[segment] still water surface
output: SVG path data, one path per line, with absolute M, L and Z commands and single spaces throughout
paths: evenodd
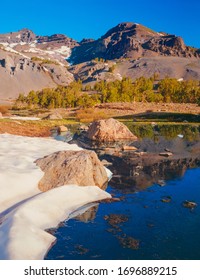
M 166 181 L 164 187 L 154 183 L 150 186 L 142 188 L 136 191 L 137 188 L 129 186 L 123 187 L 112 181 L 106 190 L 115 197 L 121 198 L 120 202 L 104 203 L 93 207 L 81 216 L 71 219 L 62 223 L 54 233 L 57 239 L 56 243 L 47 254 L 46 259 L 70 259 L 74 260 L 95 259 L 125 259 L 200 259 L 200 168 L 186 169 L 186 164 L 182 162 L 183 166 L 174 170 L 172 175 L 168 174 L 164 178 Z M 191 151 L 190 145 L 199 144 L 199 126 L 192 126 L 188 125 L 184 126 L 173 125 L 160 127 L 145 126 L 137 127 L 138 136 L 142 138 L 138 141 L 138 146 L 151 152 L 157 152 L 166 146 L 171 148 L 174 152 L 185 154 Z M 183 201 L 192 201 L 198 204 L 196 208 L 190 209 L 183 206 Z M 63 136 L 53 136 L 58 140 L 64 141 Z M 183 133 L 181 138 L 176 135 Z M 158 140 L 159 135 L 162 137 Z

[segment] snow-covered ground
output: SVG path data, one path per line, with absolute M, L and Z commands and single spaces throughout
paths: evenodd
M 55 238 L 44 230 L 48 228 L 54 227 L 61 221 L 68 218 L 69 215 L 78 208 L 88 203 L 101 199 L 110 197 L 109 194 L 94 186 L 90 187 L 80 187 L 73 185 L 68 185 L 53 189 L 45 193 L 40 192 L 37 185 L 44 173 L 35 165 L 34 161 L 39 158 L 57 151 L 66 150 L 81 150 L 78 146 L 58 141 L 48 138 L 34 138 L 5 134 L 0 134 L 0 229 L 0 259 L 42 259 Z
M 35 120 L 33 121 L 37 120 L 40 120 L 40 118 L 36 117 L 28 117 L 18 116 L 15 116 L 11 117 L 7 117 L 7 118 L 15 120 Z

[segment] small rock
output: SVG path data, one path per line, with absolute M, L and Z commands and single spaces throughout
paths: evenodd
M 169 152 L 163 152 L 158 154 L 161 156 L 168 157 L 173 155 L 173 153 Z
M 121 214 L 108 214 L 110 215 L 106 215 L 104 216 L 104 220 L 106 220 L 110 225 L 114 227 L 118 225 L 128 221 L 128 216 Z
M 132 238 L 134 237 L 127 236 L 123 237 L 119 236 L 118 238 L 120 242 L 120 243 L 124 248 L 128 248 L 134 250 L 140 249 L 139 248 L 140 241 L 136 239 Z
M 75 249 L 77 250 L 78 254 L 82 255 L 87 253 L 89 250 L 90 249 L 85 248 L 81 245 L 75 245 Z
M 137 150 L 137 148 L 133 146 L 128 146 L 124 145 L 122 148 L 122 150 L 127 151 L 133 151 Z
M 167 203 L 170 203 L 171 201 L 171 197 L 169 196 L 167 196 L 163 198 L 162 197 L 161 202 Z
M 66 126 L 62 125 L 60 126 L 58 126 L 57 129 L 58 133 L 67 132 L 68 130 L 68 128 Z
M 187 201 L 187 200 L 183 202 L 183 206 L 186 208 L 195 209 L 193 208 L 197 207 L 197 203 L 196 203 L 192 201 Z
M 162 187 L 165 186 L 165 181 L 163 180 L 158 180 L 157 184 Z
M 134 152 L 134 154 L 138 156 L 142 156 L 148 153 L 146 152 Z
M 79 128 L 79 130 L 86 131 L 90 128 L 89 127 L 85 125 L 81 125 Z
M 176 135 L 180 138 L 181 138 L 185 137 L 181 134 Z

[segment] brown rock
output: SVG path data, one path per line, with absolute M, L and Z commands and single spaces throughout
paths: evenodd
M 57 129 L 58 133 L 65 132 L 69 131 L 67 130 L 69 129 L 65 126 L 61 125 L 62 126 L 58 126 Z
M 86 131 L 87 131 L 89 127 L 83 124 L 83 126 L 82 124 L 79 128 L 79 130 Z
M 133 151 L 137 150 L 137 148 L 133 146 L 128 146 L 124 145 L 122 148 L 122 150 L 127 151 Z
M 173 155 L 173 153 L 169 152 L 162 152 L 158 154 L 161 156 L 168 157 Z
M 92 140 L 94 140 L 102 142 L 110 142 L 125 139 L 131 139 L 136 140 L 137 138 L 136 136 L 132 134 L 130 130 L 122 123 L 112 118 L 109 119 L 96 121 L 91 124 L 89 128 L 87 133 L 87 137 Z
M 68 184 L 75 184 L 81 186 L 91 186 L 95 185 L 101 188 L 105 188 L 108 178 L 106 171 L 104 167 L 98 158 L 95 152 L 84 150 L 79 151 L 65 151 L 57 152 L 43 158 L 36 160 L 36 164 L 40 167 L 45 174 L 39 183 L 39 190 L 46 191 L 52 188 Z
M 193 208 L 197 207 L 197 203 L 192 201 L 187 201 L 187 200 L 183 202 L 183 206 L 186 208 L 195 209 Z
M 134 250 L 135 250 L 139 249 L 140 241 L 130 236 L 124 236 L 126 237 L 119 236 L 118 238 L 120 242 L 120 243 L 124 248 L 128 248 Z

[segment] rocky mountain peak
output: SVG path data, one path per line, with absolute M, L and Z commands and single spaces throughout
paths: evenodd
M 21 41 L 24 42 L 29 43 L 35 40 L 36 38 L 36 36 L 34 32 L 33 31 L 26 28 L 23 28 L 23 29 L 17 32 L 18 33 L 18 37 L 20 37 Z M 20 35 L 22 36 L 19 36 Z
M 106 33 L 106 34 L 101 37 L 103 39 L 108 38 L 108 37 L 113 35 L 114 34 L 122 32 L 126 32 L 132 30 L 134 30 L 137 26 L 136 24 L 129 22 L 123 22 L 125 23 L 121 23 L 116 26 L 112 28 L 107 32 Z
M 157 34 L 156 32 L 140 24 L 136 23 L 129 22 L 125 22 L 119 24 L 113 28 L 110 29 L 106 34 L 101 37 L 101 39 L 105 39 L 109 37 L 114 38 L 114 39 L 121 36 L 126 37 L 134 37 L 138 39 L 144 38 L 146 37 L 148 38 Z
M 23 29 L 16 32 L 11 32 L 3 34 L 0 34 L 0 43 L 8 43 L 8 44 L 24 42 L 25 43 L 29 43 L 35 40 L 36 39 L 36 35 L 30 30 L 26 28 Z
M 81 42 L 79 46 L 73 50 L 70 59 L 70 61 L 76 64 L 79 63 L 88 61 L 97 57 L 102 58 L 109 60 L 127 58 L 133 59 L 137 59 L 141 57 L 162 56 L 194 57 L 199 57 L 199 53 L 197 49 L 193 49 L 185 45 L 182 38 L 174 35 L 170 35 L 163 32 L 161 33 L 155 31 L 151 29 L 140 24 L 129 22 L 123 22 L 112 28 L 105 33 L 100 39 L 93 41 L 87 41 Z

